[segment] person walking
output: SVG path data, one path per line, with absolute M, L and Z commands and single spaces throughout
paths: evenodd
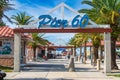
M 81 56 L 81 62 L 84 63 L 84 62 L 83 59 L 84 61 L 84 56 L 82 54 Z

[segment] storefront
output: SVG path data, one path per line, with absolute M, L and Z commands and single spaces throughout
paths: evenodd
M 0 65 L 4 66 L 8 66 L 12 67 L 14 64 L 14 34 L 13 29 L 6 26 L 2 27 L 0 27 Z M 25 63 L 26 61 L 25 62 L 26 58 L 25 55 L 26 57 L 27 48 L 28 50 L 27 46 L 27 42 L 32 40 L 30 36 L 28 35 L 26 35 L 22 34 L 21 47 L 21 63 Z

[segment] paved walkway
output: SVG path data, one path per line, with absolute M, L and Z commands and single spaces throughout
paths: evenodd
M 68 64 L 66 62 L 68 61 L 66 60 L 47 60 L 49 61 L 41 62 L 32 62 L 27 65 L 24 67 L 22 67 L 22 71 L 21 72 L 17 72 L 7 73 L 7 77 L 4 79 L 9 80 L 120 80 L 120 78 L 111 77 L 105 76 L 105 74 L 100 71 L 98 71 L 94 68 L 96 67 L 91 66 L 89 62 L 87 64 L 77 63 L 76 61 L 75 65 L 76 69 L 75 68 L 76 72 L 68 72 L 68 68 L 67 70 Z

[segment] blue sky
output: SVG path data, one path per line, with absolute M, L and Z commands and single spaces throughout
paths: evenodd
M 19 12 L 23 12 L 25 11 L 28 15 L 33 16 L 34 16 L 34 19 L 38 19 L 39 16 L 43 14 L 45 14 L 53 8 L 59 4 L 63 2 L 69 6 L 77 11 L 80 9 L 85 8 L 90 8 L 90 6 L 88 6 L 84 4 L 85 5 L 81 4 L 81 1 L 83 0 L 13 0 L 11 3 L 16 5 L 12 6 L 16 9 L 14 10 L 8 11 L 4 14 L 7 14 L 10 18 L 13 14 L 14 15 Z M 60 33 L 62 34 L 55 33 L 47 34 L 49 33 L 45 34 L 44 38 L 45 38 L 52 42 L 60 45 L 61 44 L 66 44 L 69 40 L 72 36 L 73 38 L 74 33 Z M 66 19 L 70 17 L 71 16 L 72 18 L 72 13 L 66 10 L 65 17 Z M 5 20 L 7 25 L 8 25 L 13 28 L 17 25 L 11 24 L 7 21 Z M 60 11 L 59 10 L 53 13 L 53 15 L 57 17 L 59 17 L 59 15 L 58 15 Z

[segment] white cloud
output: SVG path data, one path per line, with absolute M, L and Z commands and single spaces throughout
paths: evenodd
M 73 37 L 75 33 L 50 33 L 48 34 L 49 33 L 45 34 L 44 38 L 49 40 L 51 42 L 55 43 L 57 45 L 62 45 L 60 44 L 64 45 L 67 44 L 69 40 Z
M 15 14 L 20 11 L 24 11 L 28 14 L 35 17 L 35 19 L 39 18 L 37 17 L 43 14 L 45 14 L 51 10 L 52 8 L 49 7 L 49 8 L 45 6 L 37 5 L 34 4 L 35 7 L 29 6 L 25 3 L 26 4 L 22 4 L 17 1 L 13 1 L 13 4 L 15 4 L 15 9 L 17 10 L 7 12 L 6 14 L 9 14 L 9 18 L 11 15 L 15 15 Z M 51 42 L 55 43 L 56 45 L 60 45 L 60 44 L 64 45 L 68 42 L 71 37 L 73 37 L 74 34 L 72 33 L 65 33 L 59 34 L 61 33 L 56 33 L 48 34 L 49 33 L 45 34 L 44 38 L 45 36 L 45 39 L 47 39 Z M 59 18 L 60 18 L 60 9 L 58 9 L 58 10 L 52 13 L 51 15 L 56 16 Z M 69 20 L 73 15 L 69 13 L 70 12 L 66 10 L 67 12 L 65 12 L 65 16 L 66 14 L 65 18 Z M 7 22 L 7 25 L 11 26 L 13 29 L 16 25 L 11 24 Z M 60 2 L 55 2 L 58 3 Z M 28 1 L 30 0 L 26 0 Z
M 5 13 L 10 16 L 8 17 L 11 17 L 11 15 L 15 15 L 16 13 L 21 11 L 24 12 L 24 11 L 31 16 L 33 16 L 36 20 L 40 15 L 44 14 L 48 14 L 46 13 L 49 12 L 52 8 L 45 6 L 43 6 L 36 4 L 33 3 L 28 0 L 26 1 L 28 2 L 33 5 L 34 5 L 34 7 L 27 4 L 28 3 L 24 3 L 24 4 L 19 2 L 17 0 L 10 2 L 16 5 L 14 6 L 16 10 L 13 10 Z M 64 18 L 68 20 L 68 21 L 76 15 L 72 13 L 68 10 L 66 8 L 64 14 L 65 12 L 64 16 L 66 16 Z M 57 10 L 51 14 L 53 17 L 57 17 L 59 20 L 61 17 L 61 10 L 60 12 L 61 8 Z M 62 1 L 56 1 L 58 0 L 54 1 L 55 3 L 53 4 L 57 4 L 61 2 Z M 7 24 L 12 26 L 12 24 L 8 23 Z M 64 2 L 66 1 L 64 0 L 63 0 Z

